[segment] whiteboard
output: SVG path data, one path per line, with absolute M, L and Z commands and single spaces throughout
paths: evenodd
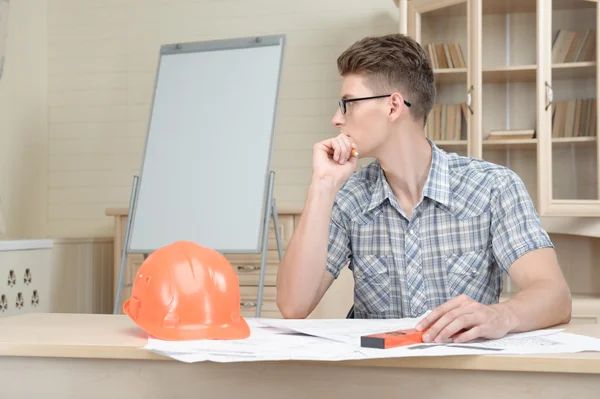
M 203 42 L 165 45 L 161 47 L 145 148 L 132 213 L 128 253 L 149 253 L 175 241 L 188 240 L 224 253 L 261 253 L 265 217 L 267 209 L 267 200 L 285 35 L 272 35 L 259 37 L 227 39 Z

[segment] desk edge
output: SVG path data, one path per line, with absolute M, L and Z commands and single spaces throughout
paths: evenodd
M 483 355 L 479 356 L 465 355 L 463 356 L 441 356 L 352 360 L 333 361 L 295 360 L 246 362 L 243 363 L 283 363 L 337 365 L 348 367 L 374 367 L 408 369 L 433 369 L 444 370 L 525 372 L 579 374 L 600 374 L 600 359 L 594 358 L 576 358 L 570 357 L 562 358 L 528 355 L 524 356 L 512 355 Z M 30 345 L 0 344 L 0 357 L 38 358 L 54 358 L 124 360 L 147 360 L 178 361 L 139 347 L 109 346 L 88 346 L 84 347 L 73 345 Z

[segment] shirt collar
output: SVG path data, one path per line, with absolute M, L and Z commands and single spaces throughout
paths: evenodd
M 423 195 L 448 207 L 450 206 L 451 198 L 451 194 L 449 180 L 449 175 L 448 160 L 445 152 L 439 149 L 431 140 L 427 139 L 432 148 L 432 160 L 430 170 L 423 191 Z M 394 198 L 393 192 L 386 180 L 381 166 L 379 165 L 377 178 L 373 187 L 371 200 L 367 210 L 371 211 L 379 205 L 386 199 L 390 199 Z
M 448 207 L 450 206 L 451 198 L 451 193 L 449 179 L 449 171 L 447 154 L 438 148 L 431 140 L 427 139 L 432 148 L 432 159 L 431 166 L 428 177 L 423 190 L 423 195 Z
M 367 211 L 371 211 L 382 203 L 385 199 L 389 199 L 394 198 L 393 193 L 386 180 L 383 171 L 383 170 L 377 160 L 378 166 L 377 170 L 378 172 L 377 178 L 373 187 L 371 199 L 370 203 L 368 207 Z

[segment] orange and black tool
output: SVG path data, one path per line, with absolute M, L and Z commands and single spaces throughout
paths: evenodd
M 406 329 L 394 331 L 361 336 L 361 347 L 383 349 L 387 349 L 402 346 L 423 343 L 422 337 L 426 330 L 424 331 L 418 331 L 415 329 Z

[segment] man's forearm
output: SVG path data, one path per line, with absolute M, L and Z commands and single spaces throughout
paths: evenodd
M 498 304 L 490 305 L 497 309 L 505 316 L 507 324 L 510 328 L 509 332 L 521 332 L 544 328 L 558 324 L 569 323 L 571 316 L 571 296 L 569 288 L 563 284 L 548 280 L 538 282 L 516 294 L 507 300 Z
M 310 185 L 301 218 L 278 269 L 277 282 L 277 303 L 285 317 L 302 317 L 308 314 L 320 287 L 324 275 L 327 258 L 327 252 L 330 216 L 337 190 L 332 180 L 315 178 Z

